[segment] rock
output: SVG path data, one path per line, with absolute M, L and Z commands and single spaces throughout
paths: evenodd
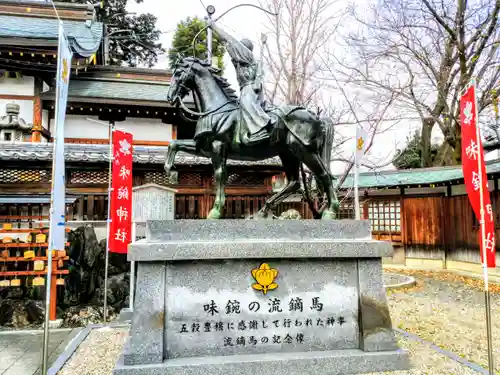
M 107 300 L 109 305 L 114 307 L 118 312 L 122 308 L 128 305 L 129 290 L 130 282 L 129 273 L 121 273 L 121 274 L 109 276 L 108 279 L 108 291 Z M 104 279 L 100 288 L 96 292 L 95 297 L 93 301 L 94 304 L 102 306 L 104 302 Z
M 300 212 L 294 209 L 289 209 L 281 214 L 279 218 L 281 220 L 300 220 L 301 218 Z
M 41 324 L 44 322 L 45 316 L 45 301 L 27 301 L 25 304 L 25 308 L 27 320 L 32 324 Z
M 4 299 L 1 303 L 0 308 L 0 325 L 3 326 L 18 328 L 26 327 L 32 325 L 37 325 L 43 323 L 44 317 L 44 303 L 41 301 Z
M 103 319 L 103 307 L 83 306 L 85 307 L 71 307 L 64 313 L 62 327 L 84 327 L 90 324 L 95 324 L 102 323 Z M 111 307 L 108 307 L 108 316 L 112 321 L 116 316 L 115 310 Z

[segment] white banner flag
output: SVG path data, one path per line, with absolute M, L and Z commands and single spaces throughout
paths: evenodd
M 356 159 L 358 164 L 361 162 L 365 154 L 367 146 L 368 146 L 368 135 L 366 131 L 360 126 L 357 126 L 356 131 Z
M 65 172 L 64 147 L 64 126 L 67 102 L 69 81 L 71 69 L 72 53 L 67 40 L 65 36 L 62 22 L 59 23 L 59 35 L 56 96 L 55 115 L 55 129 L 52 178 L 51 213 L 50 218 L 50 250 L 63 250 L 65 247 Z

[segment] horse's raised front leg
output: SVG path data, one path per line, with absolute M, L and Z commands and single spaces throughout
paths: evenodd
M 207 219 L 221 219 L 225 203 L 225 186 L 227 178 L 227 151 L 226 147 L 222 142 L 218 141 L 214 141 L 213 146 L 212 162 L 214 170 L 215 184 L 216 189 L 215 200 L 214 205 L 209 214 Z
M 171 172 L 174 165 L 175 161 L 176 154 L 180 151 L 188 153 L 194 155 L 199 155 L 196 148 L 196 144 L 194 140 L 172 140 L 169 145 L 168 151 L 167 151 L 165 159 L 164 169 L 168 176 Z

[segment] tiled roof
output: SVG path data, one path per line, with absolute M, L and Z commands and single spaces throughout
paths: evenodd
M 0 15 L 0 38 L 10 38 L 15 37 L 19 38 L 40 39 L 52 40 L 57 41 L 58 37 L 58 20 L 54 19 L 27 17 Z M 101 43 L 103 28 L 102 23 L 89 21 L 74 21 L 64 20 L 63 22 L 65 33 L 67 36 L 73 51 L 83 57 L 89 57 L 97 51 Z
M 439 167 L 418 169 L 398 170 L 385 171 L 377 172 L 361 173 L 359 177 L 359 188 L 410 186 L 426 185 L 443 183 L 451 181 L 463 179 L 462 166 L 453 167 Z M 488 174 L 500 173 L 500 160 L 488 161 L 486 167 Z M 348 176 L 343 185 L 344 189 L 353 186 L 353 176 Z
M 138 101 L 161 102 L 167 104 L 167 95 L 169 88 L 168 83 L 153 83 L 145 81 L 135 81 L 115 79 L 70 79 L 69 92 L 69 96 L 70 100 L 76 100 L 79 98 L 93 98 L 123 100 Z M 55 96 L 55 87 L 41 95 L 43 99 L 53 99 Z M 190 94 L 184 101 L 187 103 L 192 103 L 192 98 Z
M 463 175 L 461 166 L 455 167 L 446 167 L 389 171 L 373 172 L 360 174 L 359 183 L 359 188 L 380 188 L 385 187 L 412 186 L 436 184 L 463 179 Z M 40 143 L 22 143 L 0 142 L 0 160 L 31 160 L 52 161 L 53 145 Z M 109 145 L 93 144 L 65 144 L 65 160 L 75 162 L 107 162 L 109 157 Z M 163 164 L 168 147 L 164 146 L 134 146 L 134 162 L 142 164 Z M 210 159 L 189 155 L 181 152 L 177 154 L 175 165 L 188 165 L 211 164 Z M 228 160 L 228 165 L 255 165 L 282 166 L 279 158 L 271 158 L 262 161 L 254 162 Z M 487 171 L 488 175 L 500 173 L 500 160 L 487 161 Z M 342 187 L 347 188 L 353 186 L 352 176 L 348 176 Z
M 0 160 L 33 160 L 48 161 L 52 160 L 53 150 L 53 144 L 45 143 L 20 143 L 0 142 Z M 65 160 L 76 162 L 105 162 L 109 161 L 109 146 L 105 144 L 65 144 Z M 163 164 L 165 161 L 165 155 L 169 146 L 134 146 L 134 162 L 144 164 Z M 175 164 L 180 165 L 190 165 L 211 164 L 211 160 L 206 158 L 194 156 L 180 152 L 176 157 Z M 272 158 L 261 161 L 253 162 L 229 160 L 227 165 L 255 165 L 282 166 L 278 158 Z

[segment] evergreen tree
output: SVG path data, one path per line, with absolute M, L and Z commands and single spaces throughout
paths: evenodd
M 168 51 L 169 64 L 171 69 L 173 69 L 179 56 L 184 57 L 193 55 L 201 59 L 206 60 L 207 56 L 207 34 L 206 30 L 202 32 L 198 36 L 193 48 L 193 38 L 205 27 L 206 23 L 197 17 L 193 18 L 189 17 L 178 23 L 177 28 L 172 40 L 172 46 Z M 217 59 L 216 66 L 223 71 L 223 58 L 225 51 L 225 46 L 216 33 L 212 33 L 212 57 Z
M 98 20 L 106 25 L 107 30 L 109 37 L 109 59 L 107 63 L 111 65 L 127 65 L 133 67 L 140 65 L 144 65 L 148 67 L 154 66 L 158 60 L 158 55 L 164 52 L 164 50 L 158 41 L 160 37 L 161 33 L 156 27 L 157 17 L 152 14 L 148 13 L 137 15 L 126 13 L 127 0 L 101 0 L 101 7 L 97 8 Z M 59 0 L 65 2 L 87 4 L 88 0 Z M 138 3 L 142 3 L 144 0 L 134 0 Z
M 413 135 L 407 137 L 407 142 L 405 148 L 401 150 L 397 150 L 396 154 L 393 159 L 392 164 L 398 169 L 408 169 L 421 168 L 423 164 L 422 158 L 421 141 L 421 136 L 420 131 L 417 130 Z M 433 163 L 438 162 L 438 158 L 437 155 L 440 147 L 435 144 L 431 146 L 431 155 Z

